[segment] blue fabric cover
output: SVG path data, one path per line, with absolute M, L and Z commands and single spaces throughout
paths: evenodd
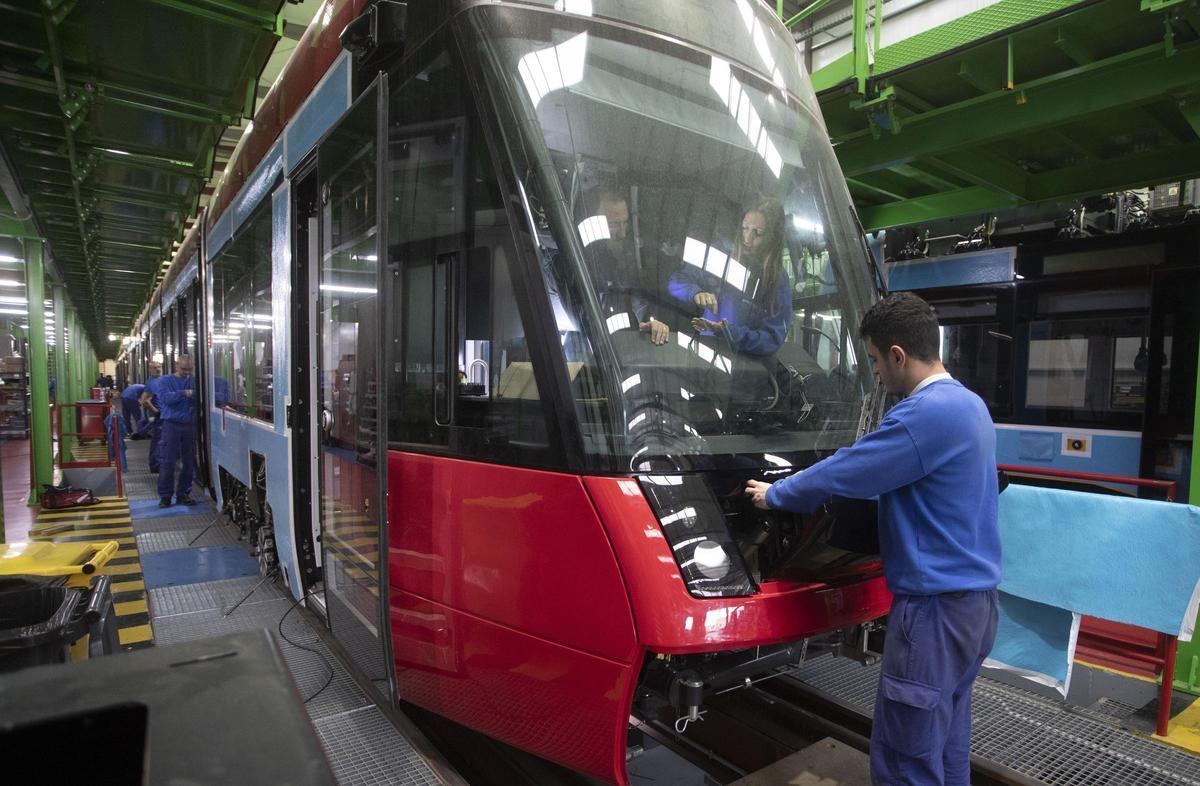
M 1076 615 L 1069 611 L 1015 596 L 1001 591 L 999 595 L 999 619 L 995 643 L 984 665 L 994 668 L 1005 668 L 1041 683 L 1056 688 L 1065 695 L 1068 683 L 1074 651 L 1074 639 Z
M 1188 639 L 1196 609 L 1188 611 L 1200 577 L 1200 509 L 1188 505 L 1012 484 L 1000 497 L 999 522 L 1004 549 L 1002 590 L 1008 594 L 1103 619 L 1132 624 Z

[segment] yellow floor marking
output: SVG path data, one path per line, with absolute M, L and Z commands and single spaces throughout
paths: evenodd
M 97 536 L 110 535 L 129 535 L 133 532 L 131 527 L 118 527 L 116 528 L 110 528 L 91 530 L 78 530 L 74 529 L 46 534 L 31 530 L 30 535 L 31 539 L 38 540 L 53 540 L 56 536 L 75 535 L 93 535 Z
M 65 518 L 50 520 L 38 519 L 36 525 L 40 527 L 49 527 L 69 524 L 80 525 L 111 523 L 131 523 L 132 519 L 128 511 L 122 510 L 115 510 L 101 515 Z
M 1159 680 L 1144 675 L 1127 672 L 1096 664 L 1076 658 L 1076 662 L 1086 666 L 1089 668 L 1100 670 L 1126 678 L 1135 679 L 1145 682 L 1157 684 Z
M 1168 726 L 1168 732 L 1166 736 L 1156 738 L 1193 753 L 1200 753 L 1200 701 L 1195 701 L 1188 707 L 1171 719 Z
M 113 593 L 121 593 L 141 591 L 145 590 L 144 580 L 139 579 L 130 581 L 116 582 L 112 582 L 111 589 Z
M 117 615 L 121 616 L 130 615 L 148 612 L 148 605 L 145 599 L 126 602 L 115 603 L 114 607 Z
M 86 506 L 59 510 L 51 509 L 43 510 L 38 513 L 38 519 L 52 519 L 69 517 L 101 511 L 120 510 L 126 507 L 126 501 L 123 499 L 115 501 L 99 503 Z
M 97 572 L 103 575 L 119 575 L 140 574 L 142 569 L 139 563 L 134 563 L 123 565 L 108 565 Z
M 146 624 L 119 629 L 119 638 L 120 644 L 125 645 L 133 644 L 152 640 L 152 631 L 150 625 Z

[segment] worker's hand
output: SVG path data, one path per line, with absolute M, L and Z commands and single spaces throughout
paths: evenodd
M 664 345 L 668 340 L 670 332 L 668 325 L 652 317 L 648 321 L 639 323 L 640 330 L 644 332 L 649 332 L 652 343 L 656 345 Z
M 756 508 L 767 510 L 771 509 L 766 499 L 766 495 L 772 484 L 763 481 L 749 480 L 745 488 L 744 493 L 748 496 L 752 497 L 752 501 Z
M 726 320 L 717 321 L 715 322 L 702 317 L 696 317 L 691 320 L 692 327 L 697 331 L 722 332 L 727 328 L 728 324 Z
M 700 308 L 711 311 L 715 313 L 718 305 L 716 295 L 706 292 L 698 292 L 693 299 L 695 304 Z
M 194 391 L 191 389 L 187 389 L 183 391 L 185 395 L 189 398 L 193 396 Z

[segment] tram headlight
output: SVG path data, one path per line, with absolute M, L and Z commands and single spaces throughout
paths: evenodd
M 657 517 L 689 592 L 696 597 L 731 597 L 753 595 L 756 591 L 741 555 L 727 527 L 721 509 L 706 480 L 702 477 L 685 475 L 648 475 L 639 477 L 640 485 Z

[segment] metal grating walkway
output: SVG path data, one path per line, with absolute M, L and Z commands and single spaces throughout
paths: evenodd
M 1134 734 L 1120 727 L 1121 706 L 1110 710 L 1077 708 L 1064 702 L 1051 701 L 1024 690 L 981 677 L 976 681 L 972 697 L 974 724 L 971 752 L 1052 786 L 1164 786 L 1172 784 L 1200 786 L 1200 758 L 1156 741 Z M 850 659 L 824 655 L 807 662 L 791 674 L 794 678 L 855 708 L 869 716 L 873 711 L 880 666 L 863 666 Z
M 280 647 L 302 700 L 341 786 L 437 786 L 443 782 L 403 734 L 375 706 L 307 622 L 294 608 L 285 590 L 272 582 L 260 583 L 258 575 L 153 588 L 148 589 L 149 616 L 157 644 L 162 646 L 239 631 L 267 628 Z M 155 509 L 133 519 L 132 530 L 138 548 L 150 556 L 189 549 L 238 546 L 238 529 L 213 509 L 206 495 L 197 489 L 193 495 L 199 502 L 191 511 L 157 515 Z M 131 502 L 158 498 L 146 466 L 147 442 L 130 442 L 126 448 L 130 469 L 125 486 Z M 245 601 L 226 617 L 226 613 L 244 597 Z

